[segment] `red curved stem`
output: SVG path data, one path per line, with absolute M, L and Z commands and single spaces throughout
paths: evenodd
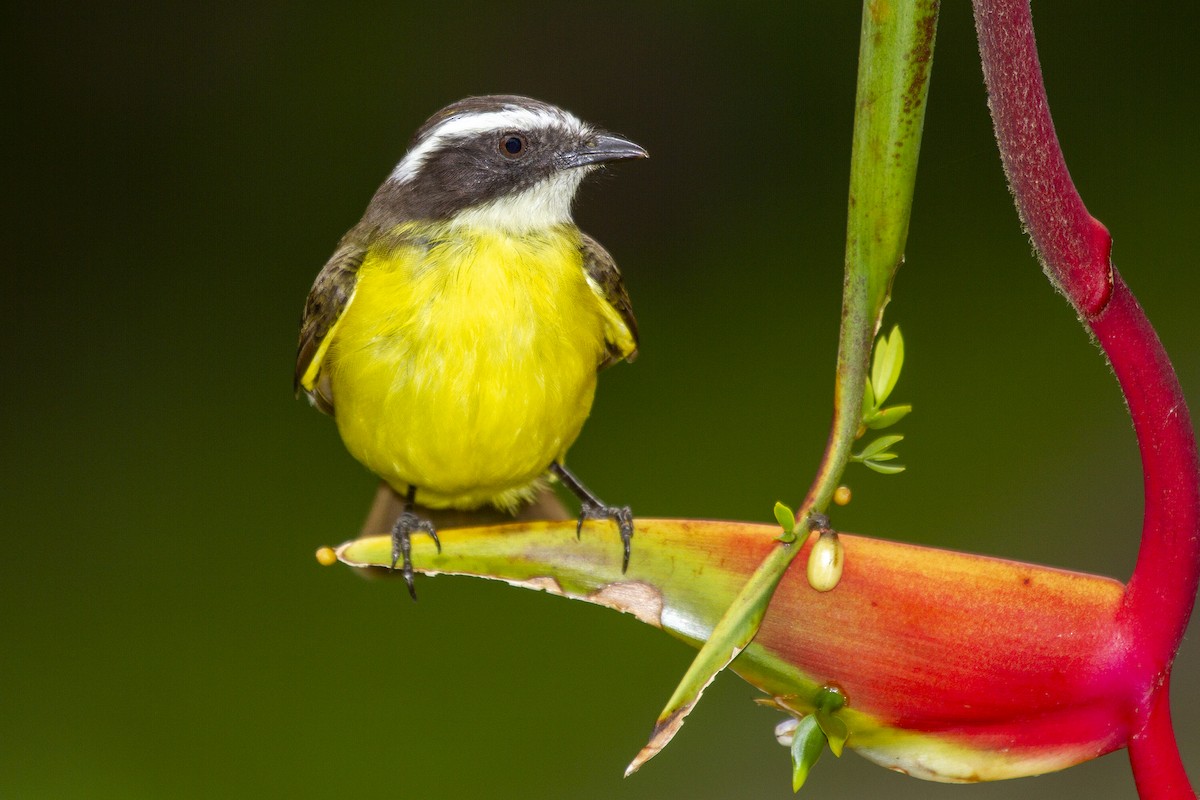
M 1182 391 L 1168 358 L 1151 325 L 1133 295 L 1114 271 L 1114 289 L 1111 301 L 1101 313 L 1085 322 L 1098 338 L 1116 374 L 1129 407 L 1139 445 L 1143 467 L 1145 503 L 1142 537 L 1136 565 L 1128 585 L 1119 619 L 1130 640 L 1129 668 L 1149 681 L 1147 689 L 1164 680 L 1189 620 L 1200 577 L 1200 470 L 1192 425 Z
M 1006 176 L 1017 203 L 1018 211 L 1050 278 L 1083 316 L 1101 311 L 1110 294 L 1109 256 L 1112 242 L 1106 228 L 1089 214 L 1074 186 L 1056 136 L 1043 83 L 1028 0 L 974 0 L 974 11 L 990 108 Z
M 1112 299 L 1103 312 L 1086 322 L 1102 344 L 1124 392 L 1137 435 L 1143 468 L 1145 502 L 1142 537 L 1135 569 L 1127 586 L 1117 621 L 1126 638 L 1125 668 L 1132 692 L 1133 735 L 1127 747 L 1140 796 L 1147 798 L 1196 798 L 1180 758 L 1171 723 L 1168 695 L 1171 665 L 1191 615 L 1200 574 L 1200 470 L 1192 427 L 1182 392 L 1164 349 L 1133 295 L 1115 271 Z
M 1138 791 L 1140 796 L 1160 800 L 1193 800 L 1196 796 L 1192 789 L 1176 748 L 1170 713 L 1169 692 L 1168 684 L 1164 682 L 1162 688 L 1155 693 L 1144 728 L 1141 733 L 1132 737 L 1128 745 L 1129 755 Z
M 1088 213 L 1070 177 L 1054 131 L 1039 64 L 1028 0 L 974 0 L 975 18 L 993 122 L 1006 174 L 1019 212 L 1052 282 L 1064 293 L 1103 348 L 1124 393 L 1138 439 L 1144 474 L 1145 505 L 1141 544 L 1135 569 L 1126 589 L 1119 618 L 1124 659 L 1122 670 L 1128 691 L 1133 734 L 1129 744 L 1131 761 L 1141 796 L 1157 798 L 1194 797 L 1175 744 L 1167 699 L 1170 667 L 1189 619 L 1200 578 L 1200 469 L 1190 417 L 1174 370 L 1150 323 L 1110 262 L 1111 238 L 1105 228 Z

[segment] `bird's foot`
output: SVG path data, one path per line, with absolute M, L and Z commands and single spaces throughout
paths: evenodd
M 392 562 L 391 567 L 394 572 L 398 562 L 403 562 L 401 571 L 411 597 L 416 600 L 414 581 L 414 573 L 411 556 L 411 535 L 421 532 L 431 537 L 440 553 L 441 547 L 434 524 L 410 511 L 404 511 L 397 520 L 392 530 Z
M 581 510 L 577 523 L 577 537 L 581 534 L 582 523 L 586 520 L 612 520 L 617 523 L 623 546 L 622 574 L 626 572 L 629 564 L 631 549 L 631 542 L 634 530 L 632 514 L 629 506 L 618 507 L 584 501 L 581 506 Z

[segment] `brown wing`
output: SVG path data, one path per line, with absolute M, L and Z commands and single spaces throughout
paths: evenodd
M 620 324 L 614 325 L 608 340 L 607 357 L 598 365 L 601 369 L 623 359 L 632 362 L 637 356 L 638 334 L 637 325 L 630 299 L 623 283 L 621 274 L 610 254 L 594 239 L 586 234 L 581 234 L 581 248 L 584 260 L 584 268 L 593 288 L 616 314 Z
M 328 345 L 328 339 L 354 295 L 360 267 L 367 251 L 363 239 L 357 228 L 346 235 L 318 275 L 308 296 L 301 323 L 297 358 L 294 376 L 294 388 L 297 393 L 305 392 L 313 404 L 326 414 L 333 414 L 333 405 L 328 379 L 322 379 L 320 367 Z

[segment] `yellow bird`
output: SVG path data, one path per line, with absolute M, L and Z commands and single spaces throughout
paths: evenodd
M 646 150 L 546 103 L 519 96 L 467 97 L 437 112 L 417 131 L 405 156 L 374 195 L 361 220 L 344 236 L 316 279 L 304 308 L 294 382 L 320 410 L 333 415 L 347 450 L 406 499 L 393 531 L 393 568 L 400 560 L 410 593 L 414 593 L 410 535 L 424 531 L 439 544 L 433 523 L 413 513 L 414 502 L 433 508 L 474 509 L 488 504 L 509 512 L 534 497 L 550 472 L 581 500 L 580 527 L 585 519 L 613 519 L 619 527 L 627 567 L 633 530 L 630 508 L 605 505 L 564 467 L 564 458 L 590 412 L 599 369 L 637 354 L 637 324 L 618 268 L 607 251 L 573 224 L 570 207 L 583 177 L 608 161 L 646 157 Z

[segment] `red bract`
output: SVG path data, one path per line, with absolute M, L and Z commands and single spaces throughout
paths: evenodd
M 807 584 L 803 550 L 782 580 L 753 643 L 735 659 L 731 669 L 799 715 L 811 711 L 811 698 L 826 683 L 841 687 L 849 703 L 839 713 L 851 732 L 847 744 L 873 760 L 921 777 L 947 781 L 990 780 L 1036 774 L 1069 766 L 1121 747 L 1128 737 L 1129 704 L 1118 622 L 1124 587 L 1110 579 L 974 555 L 842 534 L 847 566 L 836 591 L 818 592 Z M 538 523 L 443 531 L 441 554 L 425 541 L 414 542 L 416 563 L 422 572 L 464 574 L 493 578 L 623 610 L 696 646 L 704 641 L 741 586 L 775 544 L 778 527 L 733 522 L 639 519 L 637 557 L 623 576 L 604 526 L 586 526 L 582 540 L 575 540 L 573 522 Z M 342 561 L 358 566 L 390 564 L 390 536 L 350 541 L 338 551 Z

